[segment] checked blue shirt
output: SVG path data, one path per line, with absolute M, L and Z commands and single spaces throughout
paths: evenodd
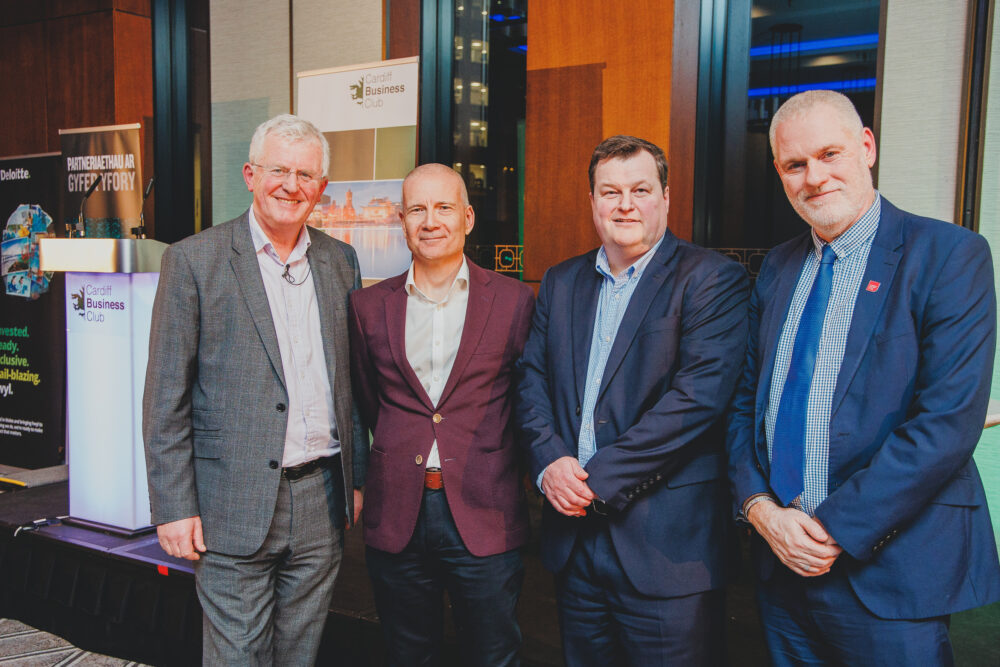
M 631 266 L 618 276 L 613 275 L 603 245 L 599 250 L 596 261 L 596 269 L 603 279 L 601 284 L 588 363 L 586 384 L 582 409 L 582 422 L 579 436 L 577 457 L 581 466 L 585 466 L 596 451 L 596 442 L 594 428 L 594 413 L 598 395 L 608 358 L 626 309 L 647 265 L 662 242 L 662 238 Z
M 804 491 L 792 504 L 813 517 L 817 507 L 828 495 L 829 429 L 833 396 L 844 354 L 855 305 L 880 217 L 880 195 L 876 192 L 874 203 L 862 217 L 830 244 L 836 255 L 832 285 L 808 399 L 804 459 Z M 824 242 L 812 231 L 813 248 L 805 258 L 778 344 L 765 417 L 765 425 L 769 460 L 772 455 L 772 443 L 778 409 L 785 383 L 799 322 L 820 264 Z

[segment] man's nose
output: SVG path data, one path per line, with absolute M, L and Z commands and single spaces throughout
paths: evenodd
M 622 192 L 622 196 L 619 203 L 618 208 L 623 211 L 628 211 L 634 208 L 634 199 L 630 192 Z
M 805 181 L 808 186 L 815 187 L 821 185 L 829 178 L 829 171 L 826 166 L 819 162 L 810 161 L 805 168 Z

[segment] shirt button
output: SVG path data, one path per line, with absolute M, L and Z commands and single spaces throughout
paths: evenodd
M 268 464 L 270 469 L 276 469 L 280 466 L 279 465 L 278 461 L 274 460 L 270 460 Z
M 435 413 L 432 418 L 432 421 L 436 424 L 441 422 L 443 418 L 439 413 Z
M 415 458 L 415 464 L 420 466 L 423 462 L 423 456 L 418 454 Z
M 278 403 L 276 406 L 276 410 L 279 412 L 284 412 L 286 409 L 286 405 L 283 403 Z
M 436 374 L 433 378 L 434 382 L 439 382 L 440 380 L 440 376 L 436 376 Z

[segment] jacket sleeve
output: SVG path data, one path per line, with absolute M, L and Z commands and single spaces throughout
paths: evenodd
M 757 431 L 756 400 L 761 364 L 759 356 L 759 330 L 764 302 L 764 294 L 769 288 L 768 263 L 766 258 L 757 281 L 751 294 L 749 312 L 744 364 L 731 402 L 726 415 L 726 437 L 729 477 L 732 495 L 734 518 L 740 518 L 744 501 L 754 495 L 770 492 L 770 486 L 756 458 L 756 441 Z
M 189 261 L 177 245 L 167 249 L 162 259 L 160 275 L 153 308 L 147 368 L 143 399 L 143 433 L 152 521 L 155 525 L 199 515 L 193 461 L 191 389 L 196 377 L 200 311 L 198 288 Z
M 556 431 L 550 374 L 548 361 L 549 347 L 548 332 L 552 295 L 552 272 L 547 271 L 542 281 L 530 328 L 522 356 L 517 365 L 517 392 L 515 406 L 515 422 L 519 433 L 518 441 L 524 449 L 530 470 L 531 479 L 535 480 L 547 466 L 558 458 L 573 455 L 575 447 L 569 448 Z M 562 354 L 566 348 L 566 340 L 555 343 L 562 346 Z

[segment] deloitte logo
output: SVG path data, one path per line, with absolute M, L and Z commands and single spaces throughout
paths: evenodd
M 87 283 L 76 292 L 71 293 L 74 311 L 88 322 L 104 322 L 104 311 L 110 310 L 123 311 L 127 308 L 124 302 L 110 299 L 112 292 L 112 285 L 99 286 Z

